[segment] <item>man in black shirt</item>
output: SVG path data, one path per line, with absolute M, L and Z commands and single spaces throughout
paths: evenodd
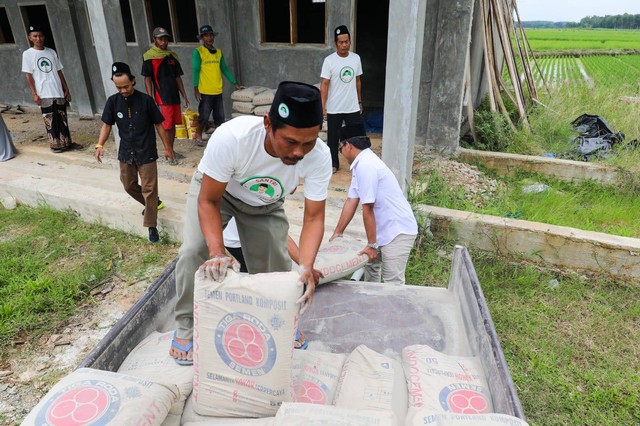
M 158 197 L 157 166 L 156 161 L 158 157 L 155 134 L 156 129 L 162 140 L 165 150 L 164 157 L 171 162 L 174 158 L 174 153 L 168 137 L 162 125 L 164 118 L 151 97 L 134 89 L 135 79 L 126 63 L 117 62 L 112 65 L 112 79 L 118 92 L 107 99 L 102 116 L 103 123 L 96 148 L 95 159 L 102 163 L 103 146 L 110 134 L 112 126 L 116 124 L 121 138 L 118 153 L 118 159 L 120 163 L 120 178 L 126 192 L 133 198 L 145 206 L 143 213 L 143 226 L 149 227 L 149 241 L 153 243 L 160 241 L 157 226 L 157 209 L 163 205 Z M 137 182 L 140 175 L 140 183 Z

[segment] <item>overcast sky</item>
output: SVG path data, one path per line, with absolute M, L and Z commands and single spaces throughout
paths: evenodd
M 640 14 L 640 0 L 516 0 L 521 21 L 543 20 L 550 21 L 568 21 L 577 22 L 584 17 L 595 15 L 599 16 L 623 14 L 625 13 L 634 14 Z

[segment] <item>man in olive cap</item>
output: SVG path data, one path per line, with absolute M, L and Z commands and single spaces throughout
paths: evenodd
M 209 117 L 213 114 L 214 127 L 219 127 L 225 120 L 223 101 L 223 84 L 222 75 L 224 75 L 230 83 L 235 85 L 237 90 L 241 87 L 227 66 L 221 50 L 213 45 L 215 38 L 217 34 L 210 25 L 202 25 L 199 36 L 203 44 L 194 50 L 192 56 L 192 72 L 195 98 L 199 103 L 198 111 L 199 115 L 195 143 L 199 146 L 204 146 L 202 139 L 202 132 L 207 128 Z
M 341 236 L 353 217 L 359 203 L 362 204 L 363 220 L 368 242 L 360 253 L 368 255 L 370 261 L 365 267 L 365 281 L 380 282 L 381 275 L 386 283 L 405 283 L 405 272 L 407 261 L 418 232 L 417 223 L 410 205 L 406 199 L 395 176 L 382 160 L 370 149 L 371 143 L 362 124 L 341 127 L 339 150 L 351 166 L 352 180 L 342 212 L 330 241 Z
M 98 162 L 102 162 L 103 146 L 107 140 L 115 123 L 118 127 L 120 142 L 118 153 L 118 159 L 120 163 L 120 178 L 126 192 L 133 198 L 145 207 L 143 214 L 143 226 L 148 227 L 148 241 L 154 243 L 160 240 L 157 228 L 157 209 L 164 207 L 158 196 L 156 133 L 156 129 L 162 140 L 165 148 L 165 159 L 173 160 L 174 154 L 167 135 L 162 126 L 164 118 L 150 96 L 134 89 L 135 79 L 127 63 L 117 62 L 112 65 L 112 80 L 118 92 L 107 99 L 102 116 L 103 123 L 96 148 L 95 157 Z
M 172 151 L 175 137 L 175 125 L 182 125 L 182 118 L 180 94 L 184 100 L 184 107 L 188 108 L 190 104 L 181 78 L 183 71 L 177 54 L 168 48 L 169 40 L 171 36 L 164 27 L 156 27 L 153 32 L 154 45 L 144 53 L 141 75 L 145 77 L 145 87 L 147 94 L 154 98 L 164 118 L 162 125 L 168 135 Z
M 223 230 L 231 218 L 235 218 L 247 268 L 250 274 L 267 272 L 290 271 L 292 266 L 287 250 L 288 222 L 283 205 L 285 197 L 295 191 L 300 182 L 304 177 L 304 218 L 299 244 L 300 284 L 306 284 L 306 290 L 298 302 L 304 305 L 302 313 L 311 302 L 316 282 L 311 270 L 324 233 L 325 202 L 331 175 L 331 160 L 328 148 L 318 137 L 322 122 L 322 110 L 319 90 L 313 86 L 295 82 L 282 82 L 277 89 L 269 114 L 265 117 L 247 116 L 238 117 L 223 124 L 213 134 L 191 182 L 186 209 L 183 240 L 175 275 L 178 298 L 175 315 L 178 328 L 172 343 L 171 354 L 180 365 L 192 363 L 193 306 L 194 274 L 199 267 L 209 277 L 222 282 L 228 268 L 238 268 L 237 261 L 225 252 L 223 241 Z M 304 348 L 306 344 L 301 334 L 296 346 Z

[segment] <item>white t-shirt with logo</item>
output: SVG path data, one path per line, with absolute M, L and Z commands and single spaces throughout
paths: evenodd
M 375 203 L 373 208 L 376 221 L 376 232 L 377 242 L 381 247 L 387 244 L 400 234 L 416 235 L 418 231 L 416 220 L 410 205 L 406 199 L 394 175 L 382 160 L 370 149 L 364 149 L 356 158 L 351 165 L 352 175 L 352 181 L 348 193 L 348 198 L 359 198 L 361 204 Z
M 36 91 L 39 97 L 44 99 L 49 98 L 64 98 L 64 91 L 58 73 L 63 67 L 55 51 L 46 47 L 42 50 L 38 50 L 34 48 L 30 48 L 23 52 L 22 61 L 22 72 L 32 74 L 35 84 Z
M 327 199 L 329 182 L 332 174 L 330 150 L 327 145 L 318 138 L 313 149 L 295 165 L 285 165 L 282 160 L 267 153 L 264 146 L 266 132 L 262 117 L 241 116 L 224 123 L 211 136 L 198 167 L 199 171 L 220 182 L 228 182 L 226 191 L 236 198 L 252 206 L 261 206 L 273 203 L 292 193 L 297 188 L 301 178 L 304 178 L 304 197 L 312 201 L 321 201 Z
M 351 113 L 360 111 L 357 93 L 356 82 L 356 77 L 363 74 L 360 56 L 350 51 L 347 57 L 341 57 L 335 52 L 325 58 L 323 64 L 321 72 L 321 78 L 330 80 L 326 104 L 327 114 Z

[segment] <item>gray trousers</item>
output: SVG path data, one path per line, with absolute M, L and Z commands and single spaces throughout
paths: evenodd
M 250 206 L 225 192 L 220 206 L 223 228 L 230 221 L 231 217 L 235 217 L 245 262 L 249 273 L 291 271 L 291 261 L 287 251 L 287 238 L 289 227 L 282 200 L 265 206 Z M 174 312 L 177 325 L 177 338 L 193 339 L 193 311 L 194 277 L 196 271 L 208 258 L 208 249 L 199 225 L 197 201 L 202 181 L 202 173 L 197 170 L 191 181 L 187 200 L 183 231 L 183 243 L 179 251 L 175 272 L 176 291 L 178 298 Z
M 385 283 L 405 284 L 405 271 L 410 253 L 416 238 L 416 235 L 399 234 L 389 243 L 381 247 L 377 260 L 373 263 L 367 263 L 365 267 L 365 281 L 374 282 L 380 282 L 381 274 Z

